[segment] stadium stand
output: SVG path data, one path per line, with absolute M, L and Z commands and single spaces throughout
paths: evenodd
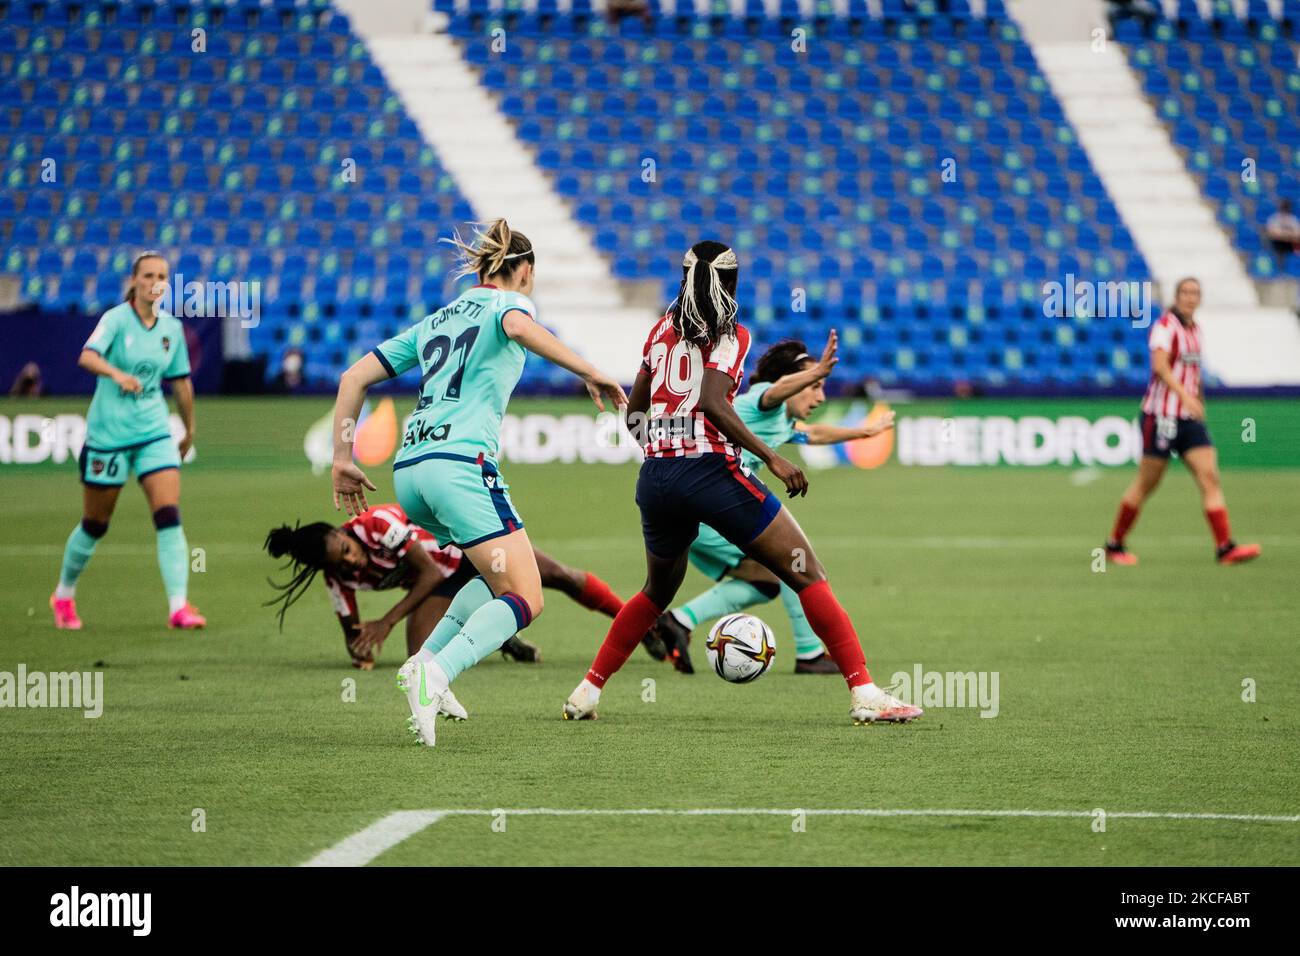
M 611 25 L 575 0 L 567 16 L 540 1 L 536 9 L 436 0 L 468 57 L 597 241 L 622 279 L 659 279 L 666 297 L 676 292 L 672 253 L 703 233 L 729 236 L 747 262 L 746 304 L 763 338 L 794 334 L 816 341 L 833 322 L 842 329 L 844 376 L 928 387 L 960 380 L 1025 389 L 1130 386 L 1145 376 L 1142 336 L 1126 322 L 1079 317 L 1066 323 L 1044 320 L 1042 283 L 1075 275 L 1143 281 L 1148 271 L 1015 28 L 995 2 L 977 19 L 965 3 L 882 3 L 875 19 L 863 3 L 819 4 L 804 18 L 793 3 L 782 3 L 774 17 L 752 2 L 738 15 L 724 2 L 700 17 L 692 11 Z M 806 50 L 793 50 L 790 31 L 800 24 L 809 32 Z M 512 42 L 496 53 L 486 38 L 504 27 Z M 807 311 L 797 311 L 791 290 L 804 290 Z M 945 162 L 956 176 L 944 181 Z
M 398 330 L 449 295 L 448 258 L 435 239 L 474 214 L 394 98 L 345 18 L 324 0 L 214 3 L 185 0 L 90 0 L 84 3 L 13 0 L 2 6 L 0 107 L 6 115 L 0 146 L 10 165 L 0 190 L 0 240 L 4 272 L 22 276 L 24 299 L 52 309 L 101 310 L 118 301 L 132 256 L 144 247 L 161 249 L 187 281 L 261 281 L 261 324 L 251 333 L 253 348 L 275 361 L 289 344 L 305 348 L 307 377 L 329 382 L 363 346 Z M 41 179 L 51 159 L 54 181 Z
M 1274 5 L 1254 0 L 1242 7 L 1220 0 L 1204 11 L 1191 0 L 1183 0 L 1173 7 L 1173 13 L 1146 30 L 1136 21 L 1122 21 L 1117 27 L 1117 38 L 1127 47 L 1130 61 L 1173 139 L 1253 277 L 1266 280 L 1279 276 L 1279 266 L 1263 237 L 1265 225 L 1280 199 L 1300 200 L 1300 81 L 1293 44 L 1300 31 L 1300 0 L 1284 0 Z M 1283 269 L 1293 277 L 1300 277 L 1300 257 L 1291 256 Z
M 665 302 L 676 291 L 676 256 L 699 234 L 729 237 L 744 257 L 746 318 L 763 340 L 798 334 L 815 344 L 832 324 L 841 329 L 843 383 L 866 378 L 940 392 L 958 382 L 1022 392 L 1134 389 L 1146 379 L 1144 333 L 1125 318 L 1044 317 L 1044 281 L 1146 281 L 1151 273 L 1001 0 L 791 0 L 649 4 L 651 16 L 610 21 L 584 0 L 431 0 L 478 76 L 621 281 L 653 284 Z M 274 363 L 288 345 L 304 348 L 308 378 L 328 383 L 358 352 L 453 295 L 448 256 L 435 241 L 476 214 L 406 113 L 345 16 L 324 0 L 0 0 L 0 106 L 6 116 L 0 147 L 11 163 L 0 186 L 0 272 L 21 277 L 23 299 L 51 309 L 99 310 L 116 301 L 132 254 L 159 247 L 187 279 L 261 281 L 263 309 L 252 347 Z M 1119 36 L 1256 276 L 1274 267 L 1259 238 L 1275 197 L 1296 196 L 1298 83 L 1284 38 L 1296 35 L 1300 0 L 1202 19 L 1193 2 L 1145 37 L 1136 23 L 1121 23 Z M 1241 142 L 1259 142 L 1257 182 L 1230 175 Z M 529 362 L 524 390 L 559 387 L 563 373 Z M 207 30 L 204 56 L 191 51 L 195 29 Z M 504 51 L 489 42 L 499 26 L 509 31 Z M 42 181 L 45 159 L 57 164 L 54 182 Z

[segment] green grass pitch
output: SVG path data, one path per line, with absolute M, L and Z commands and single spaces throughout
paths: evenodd
M 1300 565 L 1300 473 L 1281 469 L 1227 470 L 1225 485 L 1237 537 L 1263 543 L 1264 558 L 1246 567 L 1218 568 L 1190 480 L 1176 464 L 1129 541 L 1142 565 L 1093 573 L 1092 561 L 1130 471 L 1110 469 L 1081 482 L 1068 470 L 882 468 L 811 473 L 811 494 L 793 505 L 859 630 L 877 681 L 911 670 L 999 672 L 999 716 L 937 707 L 911 727 L 853 728 L 839 678 L 794 676 L 787 624 L 778 602 L 759 611 L 778 634 L 776 669 L 754 685 L 730 686 L 705 671 L 683 678 L 639 651 L 606 690 L 598 722 L 562 723 L 559 706 L 586 669 L 608 622 L 554 593 L 529 635 L 547 655 L 540 667 L 489 659 L 456 684 L 472 721 L 442 725 L 436 751 L 409 745 L 394 674 L 403 657 L 399 627 L 372 674 L 349 669 L 323 586 L 291 610 L 284 635 L 262 604 L 274 563 L 259 551 L 266 529 L 282 520 L 330 518 L 328 478 L 312 476 L 301 450 L 304 431 L 328 402 L 200 402 L 199 461 L 185 472 L 182 511 L 191 546 L 204 549 L 206 570 L 191 577 L 191 597 L 211 622 L 201 634 L 169 633 L 146 506 L 133 481 L 79 589 L 82 633 L 55 632 L 46 606 L 66 536 L 79 515 L 80 492 L 72 466 L 4 467 L 0 555 L 0 671 L 104 669 L 106 701 L 98 720 L 67 709 L 0 709 L 0 865 L 299 864 L 395 811 L 427 809 L 831 808 L 1033 810 L 1291 815 L 1300 813 L 1293 769 L 1300 764 L 1295 588 Z M 374 864 L 1034 864 L 1038 865 L 1300 864 L 1300 823 L 1116 818 L 1098 833 L 1092 817 L 809 817 L 801 828 L 788 816 L 449 816 L 376 856 Z M 633 496 L 634 466 L 504 466 L 533 541 L 562 560 L 597 572 L 625 597 L 642 583 L 643 561 Z M 392 500 L 391 473 L 379 467 L 375 501 Z M 683 598 L 708 583 L 692 571 Z M 78 401 L 31 407 L 83 411 Z M 394 597 L 376 595 L 362 607 L 381 609 Z M 1256 702 L 1243 702 L 1244 680 L 1254 681 Z M 520 408 L 580 411 L 554 402 Z

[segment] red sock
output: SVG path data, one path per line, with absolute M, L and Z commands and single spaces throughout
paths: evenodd
M 1117 545 L 1123 545 L 1124 539 L 1138 515 L 1138 509 L 1122 502 L 1111 533 L 1111 542 Z
M 837 665 L 851 688 L 871 682 L 862 648 L 855 630 L 848 616 L 832 592 L 828 581 L 824 580 L 814 583 L 797 593 L 810 625 Z
M 1231 539 L 1231 535 L 1228 514 L 1225 507 L 1206 511 L 1205 515 L 1210 525 L 1218 548 L 1223 548 Z
M 599 611 L 611 617 L 615 617 L 622 608 L 624 603 L 610 588 L 607 583 L 591 572 L 587 572 L 583 589 L 576 599 L 582 606 L 591 610 Z
M 621 668 L 648 630 L 663 612 L 640 590 L 626 602 L 616 616 L 586 676 L 597 687 L 602 689 L 607 680 Z

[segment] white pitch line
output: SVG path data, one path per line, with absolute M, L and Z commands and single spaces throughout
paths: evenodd
M 320 853 L 302 865 L 309 867 L 332 867 L 363 866 L 384 852 L 436 822 L 445 814 L 441 811 L 417 810 L 390 813 L 376 822 Z
M 617 809 L 498 808 L 494 809 L 454 809 L 394 812 L 307 861 L 303 866 L 362 866 L 421 830 L 449 816 L 541 816 L 564 817 L 596 816 L 615 817 L 659 816 L 791 816 L 795 815 L 885 818 L 1092 818 L 1096 811 L 1076 810 L 982 809 L 762 808 L 639 808 Z M 1104 811 L 1107 819 L 1246 822 L 1251 823 L 1300 823 L 1300 815 L 1235 814 L 1200 812 Z

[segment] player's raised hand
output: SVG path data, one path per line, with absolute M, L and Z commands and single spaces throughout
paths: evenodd
M 821 357 L 816 367 L 820 377 L 825 378 L 829 376 L 838 360 L 837 352 L 838 348 L 838 337 L 836 329 L 831 329 Z
M 773 458 L 767 465 L 774 476 L 783 482 L 790 497 L 806 495 L 808 488 L 808 480 L 800 469 L 792 463 L 778 455 Z
M 622 387 L 618 382 L 601 372 L 595 370 L 583 379 L 588 392 L 594 403 L 601 412 L 607 410 L 604 401 L 607 399 L 618 407 L 625 407 L 628 403 L 628 399 Z
M 377 488 L 352 461 L 335 461 L 332 468 L 332 476 L 334 493 L 333 497 L 336 510 L 342 509 L 351 517 L 359 516 L 369 507 L 364 493 L 366 489 L 373 491 Z
M 895 424 L 896 414 L 895 410 L 889 410 L 873 422 L 868 422 L 863 428 L 863 437 L 871 437 L 893 428 Z

